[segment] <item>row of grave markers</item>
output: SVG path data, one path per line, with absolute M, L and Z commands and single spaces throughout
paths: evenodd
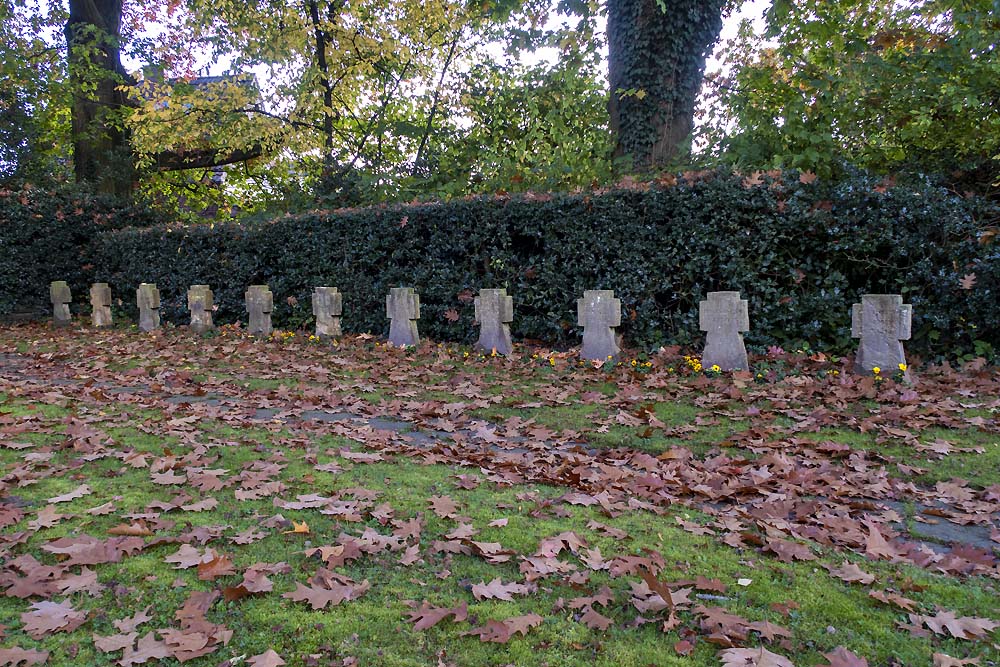
M 905 368 L 905 356 L 901 341 L 910 339 L 912 306 L 904 303 L 901 295 L 867 294 L 852 308 L 852 337 L 860 339 L 855 365 L 857 371 L 869 374 L 876 368 L 890 369 Z M 750 369 L 742 332 L 749 331 L 748 302 L 735 291 L 709 292 L 706 300 L 699 303 L 699 328 L 707 334 L 701 365 L 706 368 L 717 366 L 724 371 Z M 621 323 L 621 303 L 612 290 L 586 290 L 582 298 L 577 300 L 578 323 L 583 329 L 581 359 L 604 360 L 617 357 L 620 351 L 615 330 Z M 513 300 L 504 289 L 481 289 L 474 302 L 476 323 L 481 327 L 476 348 L 507 356 L 513 349 L 509 326 L 513 319 Z M 420 299 L 412 287 L 391 288 L 386 298 L 386 316 L 390 321 L 389 342 L 396 346 L 416 346 L 419 342 Z M 312 296 L 312 307 L 316 322 L 316 336 L 325 339 L 341 337 L 342 293 L 335 287 L 315 287 Z M 273 294 L 266 285 L 249 286 L 245 294 L 245 306 L 249 316 L 248 334 L 268 337 L 272 331 Z M 192 285 L 187 293 L 191 331 L 203 333 L 213 328 L 214 295 L 208 285 Z M 136 290 L 140 330 L 149 332 L 160 327 L 160 294 L 155 284 L 143 283 Z M 95 327 L 112 326 L 111 291 L 107 283 L 95 283 L 91 288 L 92 322 Z M 50 285 L 54 325 L 67 326 L 72 322 L 69 306 L 72 299 L 68 283 L 58 280 Z

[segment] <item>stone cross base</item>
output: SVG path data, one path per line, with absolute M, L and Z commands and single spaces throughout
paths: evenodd
M 583 327 L 583 339 L 580 355 L 582 359 L 596 361 L 606 361 L 616 359 L 620 352 L 615 328 L 621 325 L 621 300 L 614 298 L 614 290 L 585 290 L 583 298 L 577 300 L 578 316 L 578 325 Z
M 495 352 L 501 355 L 508 355 L 512 353 L 513 349 L 509 325 L 513 318 L 513 302 L 512 297 L 508 296 L 505 289 L 481 289 L 474 301 L 475 311 L 475 320 L 480 326 L 480 334 L 474 349 L 487 353 Z
M 58 327 L 66 327 L 70 326 L 72 322 L 72 318 L 69 305 L 72 299 L 70 289 L 67 282 L 63 281 L 55 281 L 50 284 L 50 299 L 53 306 L 53 326 Z
M 330 339 L 342 337 L 341 323 L 342 307 L 342 295 L 336 287 L 315 287 L 312 296 L 313 313 L 316 319 L 315 335 L 321 339 Z
M 749 330 L 748 302 L 740 298 L 740 293 L 734 291 L 708 292 L 707 299 L 699 303 L 699 319 L 700 329 L 706 332 L 706 344 L 702 357 L 702 365 L 707 370 L 717 365 L 721 371 L 742 370 L 749 370 L 749 363 L 742 332 Z
M 419 295 L 411 288 L 391 288 L 390 293 L 386 298 L 386 310 L 387 316 L 390 320 L 389 341 L 393 346 L 417 346 L 419 342 L 419 335 L 417 321 L 420 317 L 420 308 Z
M 266 285 L 255 285 L 249 287 L 245 295 L 246 308 L 249 315 L 248 332 L 252 336 L 265 337 L 270 336 L 273 331 L 271 316 L 273 305 L 273 294 Z
M 212 313 L 214 308 L 214 295 L 208 285 L 192 285 L 189 289 L 187 294 L 189 311 L 191 315 L 190 330 L 199 334 L 203 334 L 214 329 L 214 325 Z
M 903 303 L 902 295 L 882 294 L 868 294 L 863 296 L 860 304 L 854 304 L 852 310 L 852 337 L 860 339 L 855 361 L 855 372 L 866 375 L 873 375 L 876 367 L 884 378 L 899 372 L 901 364 L 906 365 L 904 349 L 901 341 L 909 339 L 911 334 L 912 305 Z
M 159 312 L 160 304 L 160 296 L 155 284 L 142 283 L 136 291 L 138 308 L 140 317 L 138 326 L 141 331 L 148 332 L 154 331 L 160 327 L 160 316 Z

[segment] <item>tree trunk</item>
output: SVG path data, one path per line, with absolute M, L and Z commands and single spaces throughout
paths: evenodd
M 69 70 L 73 94 L 72 117 L 72 136 L 74 148 L 74 169 L 77 182 L 93 183 L 101 192 L 123 195 L 132 191 L 134 184 L 134 165 L 127 134 L 116 114 L 126 103 L 128 97 L 117 89 L 121 84 L 132 83 L 120 63 L 120 45 L 122 10 L 122 0 L 70 0 L 70 15 L 65 31 L 69 52 Z
M 609 83 L 610 87 L 609 109 L 611 130 L 616 134 L 615 159 L 624 161 L 625 171 L 651 172 L 684 160 L 689 154 L 695 102 L 701 86 L 706 60 L 721 31 L 724 0 L 665 0 L 666 12 L 656 0 L 608 0 Z

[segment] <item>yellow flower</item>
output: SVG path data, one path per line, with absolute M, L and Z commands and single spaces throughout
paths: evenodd
M 903 363 L 898 364 L 899 371 L 905 372 L 907 369 L 907 364 Z
M 555 365 L 555 361 L 554 357 L 550 357 L 549 360 L 550 365 L 554 367 Z
M 717 364 L 713 364 L 710 369 L 711 370 L 717 373 L 721 371 L 721 367 Z
M 634 358 L 631 362 L 631 364 L 634 368 L 635 367 L 637 366 L 637 362 Z
M 872 368 L 872 370 L 873 374 L 878 375 L 881 371 L 880 367 L 876 367 L 878 366 Z

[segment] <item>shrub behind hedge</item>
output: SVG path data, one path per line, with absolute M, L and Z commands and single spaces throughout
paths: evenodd
M 436 340 L 474 340 L 472 295 L 481 287 L 506 287 L 515 300 L 514 335 L 562 346 L 578 342 L 574 302 L 585 289 L 614 289 L 623 302 L 623 332 L 628 342 L 640 346 L 698 341 L 697 304 L 709 290 L 737 289 L 749 299 L 752 329 L 746 340 L 755 345 L 809 343 L 815 348 L 850 349 L 850 305 L 866 292 L 901 292 L 914 307 L 914 340 L 908 347 L 938 356 L 971 352 L 977 340 L 1000 348 L 1000 243 L 980 244 L 984 216 L 995 214 L 984 201 L 962 198 L 932 186 L 883 188 L 864 176 L 839 184 L 768 183 L 747 187 L 739 176 L 721 174 L 672 187 L 590 194 L 466 199 L 442 203 L 315 213 L 263 222 L 182 228 L 166 226 L 103 232 L 96 237 L 89 254 L 94 279 L 109 281 L 117 295 L 132 294 L 139 281 L 158 283 L 166 320 L 187 322 L 185 290 L 195 282 L 212 285 L 219 308 L 217 322 L 244 320 L 243 293 L 247 284 L 268 283 L 275 295 L 275 325 L 296 326 L 311 320 L 310 293 L 314 285 L 333 285 L 343 290 L 345 331 L 385 333 L 384 298 L 391 286 L 413 286 L 421 293 L 421 333 Z M 975 273 L 975 285 L 963 290 L 962 279 Z

